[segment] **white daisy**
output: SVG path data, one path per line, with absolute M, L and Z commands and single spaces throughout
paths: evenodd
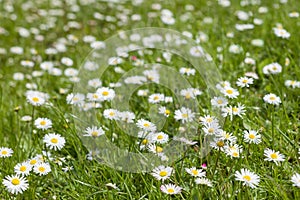
M 115 92 L 114 90 L 107 87 L 103 87 L 98 89 L 97 89 L 96 93 L 100 95 L 100 100 L 103 101 L 111 101 L 115 96 Z
M 28 189 L 29 185 L 27 179 L 19 175 L 14 175 L 10 176 L 6 176 L 2 183 L 10 193 L 15 194 L 22 193 Z
M 99 127 L 94 126 L 86 128 L 85 133 L 87 133 L 82 136 L 85 136 L 93 137 L 95 138 L 105 134 L 104 129 L 103 131 L 102 127 Z
M 119 114 L 118 110 L 114 109 L 105 109 L 103 113 L 103 116 L 108 119 L 113 120 L 117 120 L 119 118 Z
M 195 177 L 204 177 L 206 174 L 206 172 L 201 169 L 196 169 L 196 167 L 191 167 L 193 168 L 185 168 L 186 172 L 192 176 Z
M 48 147 L 51 149 L 57 150 L 61 150 L 65 145 L 65 138 L 58 134 L 53 133 L 49 133 L 44 136 L 43 141 L 46 145 Z
M 12 149 L 5 147 L 1 147 L 0 150 L 0 158 L 2 158 L 11 157 L 14 151 Z
M 261 135 L 256 132 L 258 131 L 251 130 L 247 130 L 249 131 L 244 131 L 244 141 L 247 143 L 252 143 L 257 144 L 261 143 Z
M 180 74 L 190 76 L 191 75 L 195 75 L 196 70 L 192 68 L 188 68 L 182 67 L 181 69 L 180 67 L 180 72 L 179 70 Z
M 173 184 L 164 184 L 166 185 L 161 185 L 160 189 L 161 189 L 162 192 L 167 194 L 172 195 L 181 193 L 182 188 Z
M 155 168 L 154 168 L 151 173 L 151 175 L 155 177 L 157 180 L 161 180 L 163 181 L 169 178 L 170 178 L 171 175 L 173 171 L 173 168 L 171 167 L 159 166 Z
M 280 163 L 278 162 L 283 162 L 285 160 L 285 156 L 281 154 L 280 153 L 279 151 L 275 152 L 276 151 L 267 148 L 267 149 L 264 150 L 264 155 L 267 157 L 263 160 L 270 161 L 276 162 L 274 163 L 277 165 Z
M 280 97 L 279 97 L 272 93 L 265 95 L 263 98 L 264 101 L 269 104 L 275 105 L 279 105 L 281 102 L 281 101 Z
M 156 133 L 152 134 L 152 141 L 155 142 L 162 144 L 167 143 L 169 139 L 169 136 L 166 134 L 162 132 L 158 132 L 160 133 Z
M 180 109 L 175 111 L 175 115 L 174 117 L 177 121 L 181 121 L 183 123 L 188 122 L 192 122 L 194 120 L 195 114 L 196 113 L 194 113 L 188 108 L 183 107 Z
M 157 129 L 156 128 L 155 124 L 154 124 L 147 120 L 143 119 L 139 119 L 136 124 L 137 126 L 138 127 L 144 130 L 144 131 L 153 132 Z
M 171 111 L 164 106 L 160 106 L 162 107 L 159 107 L 159 109 L 158 113 L 161 114 L 162 114 L 167 117 L 170 115 Z
M 164 101 L 164 94 L 153 94 L 149 96 L 148 101 L 150 103 L 154 103 L 152 104 L 158 103 Z
M 222 107 L 221 108 L 226 106 L 228 104 L 228 100 L 226 98 L 222 97 L 214 97 L 211 101 L 212 106 L 218 107 Z
M 198 186 L 199 184 L 203 185 L 207 185 L 208 187 L 212 187 L 212 184 L 210 180 L 206 178 L 197 178 L 196 177 L 195 182 Z
M 240 77 L 236 83 L 239 87 L 250 87 L 248 86 L 253 84 L 253 78 L 244 77 Z
M 37 129 L 47 130 L 48 129 L 52 127 L 52 121 L 50 119 L 46 118 L 37 118 L 34 123 Z
M 291 177 L 291 181 L 293 184 L 293 186 L 295 186 L 299 188 L 300 188 L 300 174 L 297 173 L 295 174 Z
M 224 87 L 221 91 L 225 96 L 231 99 L 236 98 L 237 98 L 237 97 L 239 94 L 239 92 L 235 89 L 229 86 L 230 87 Z
M 41 176 L 42 175 L 46 175 L 51 171 L 50 164 L 48 163 L 39 163 L 35 165 L 33 169 L 33 171 L 37 174 Z
M 260 177 L 254 173 L 250 171 L 247 169 L 241 169 L 240 171 L 236 171 L 235 174 L 236 180 L 244 182 L 243 183 L 243 185 L 249 186 L 249 187 L 253 188 L 257 187 L 260 181 Z
M 16 174 L 21 175 L 25 175 L 25 176 L 30 174 L 31 168 L 32 170 L 32 165 L 29 165 L 31 164 L 27 161 L 24 162 L 20 163 L 18 163 L 14 168 L 14 170 Z
M 263 73 L 267 75 L 272 74 L 277 74 L 282 72 L 282 67 L 279 63 L 275 62 L 276 63 L 271 63 L 263 67 Z

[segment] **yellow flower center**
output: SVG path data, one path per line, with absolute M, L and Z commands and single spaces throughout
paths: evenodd
M 45 170 L 45 168 L 44 167 L 40 167 L 37 169 L 41 172 L 44 172 Z
M 188 92 L 185 96 L 186 99 L 190 99 L 191 97 L 191 96 Z
M 11 181 L 12 184 L 15 185 L 19 185 L 20 184 L 20 180 L 17 178 L 13 178 Z
M 45 124 L 46 126 L 46 120 L 45 122 L 44 120 L 40 122 L 40 125 L 44 126 Z
M 167 192 L 171 194 L 172 194 L 176 191 L 172 188 L 168 188 L 170 189 L 167 189 Z
M 34 97 L 31 99 L 35 102 L 39 102 L 39 98 L 38 97 Z
M 270 99 L 272 101 L 274 101 L 276 98 L 273 96 L 271 96 Z
M 98 98 L 98 95 L 97 94 L 93 94 L 93 98 L 96 99 Z M 103 93 L 102 92 L 102 94 L 103 94 Z
M 184 113 L 186 114 L 182 114 L 183 119 L 184 118 L 187 118 L 188 116 L 188 114 Z
M 146 145 L 148 142 L 147 138 L 146 140 L 145 138 L 142 142 L 143 145 Z
M 159 153 L 161 153 L 163 150 L 163 148 L 158 146 L 156 148 L 156 152 Z
M 78 101 L 80 99 L 78 97 L 74 97 L 73 100 L 74 101 Z
M 109 92 L 108 91 L 104 91 L 103 90 L 102 95 L 105 96 L 109 95 Z
M 238 108 L 234 107 L 232 109 L 233 112 L 238 112 Z
M 25 167 L 27 166 L 21 166 L 20 169 L 20 171 L 25 172 L 27 168 Z
M 244 175 L 246 176 L 243 176 L 243 179 L 247 181 L 250 181 L 251 179 L 252 178 L 248 175 Z
M 213 133 L 214 132 L 214 128 L 209 128 L 208 131 L 209 133 Z
M 225 145 L 223 141 L 219 141 L 216 143 L 218 147 L 223 147 Z
M 198 176 L 198 171 L 194 169 L 190 171 L 192 172 L 192 174 L 196 176 L 197 174 Z
M 157 139 L 163 139 L 163 135 L 159 135 L 158 134 Z
M 170 114 L 170 110 L 165 110 L 165 114 L 168 115 Z
M 58 143 L 58 139 L 56 138 L 52 138 L 50 141 L 55 144 Z
M 247 83 L 248 81 L 245 79 L 242 80 L 243 83 Z
M 233 94 L 233 90 L 229 89 L 225 91 L 227 92 L 225 93 L 229 94 Z
M 38 162 L 35 160 L 31 160 L 30 163 L 32 165 L 36 164 Z
M 110 112 L 109 114 L 110 116 L 114 116 L 116 114 L 114 112 Z
M 218 104 L 222 104 L 223 102 L 223 101 L 219 99 L 217 102 Z
M 98 132 L 96 131 L 94 131 L 90 134 L 94 137 L 98 136 Z
M 151 125 L 148 123 L 144 123 L 143 126 L 145 127 L 149 127 Z
M 255 139 L 255 135 L 253 134 L 249 134 L 249 138 L 251 139 Z
M 234 157 L 238 157 L 239 156 L 238 152 L 233 152 L 232 155 Z
M 162 171 L 158 174 L 162 177 L 164 177 L 168 174 L 167 173 L 166 171 Z
M 0 153 L 3 155 L 7 155 L 9 153 L 5 150 L 4 150 Z
M 158 96 L 154 96 L 154 100 L 158 100 L 160 98 Z
M 273 159 L 277 159 L 278 157 L 279 156 L 275 153 L 273 153 L 269 156 Z

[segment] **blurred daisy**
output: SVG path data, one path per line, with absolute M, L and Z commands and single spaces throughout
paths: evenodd
M 275 105 L 279 105 L 281 102 L 280 97 L 279 97 L 274 94 L 270 93 L 270 94 L 265 95 L 263 98 L 264 101 L 269 104 Z
M 177 121 L 181 121 L 183 123 L 188 122 L 192 122 L 195 116 L 195 112 L 194 114 L 189 108 L 182 107 L 181 109 L 175 111 L 175 115 L 174 117 Z
M 170 115 L 171 111 L 166 108 L 167 107 L 162 106 L 158 108 L 160 109 L 159 110 L 158 113 L 161 114 L 162 114 L 167 117 Z
M 263 160 L 270 161 L 276 162 L 274 163 L 277 165 L 278 165 L 280 161 L 281 162 L 285 160 L 285 156 L 281 154 L 280 153 L 279 151 L 275 152 L 276 151 L 267 148 L 267 149 L 264 150 L 264 156 L 265 156 L 267 157 Z
M 41 94 L 37 93 L 30 93 L 26 95 L 26 98 L 29 103 L 34 106 L 40 106 L 44 104 L 46 100 L 45 99 Z
M 191 47 L 190 52 L 191 55 L 195 57 L 200 57 L 204 55 L 204 52 L 201 46 L 194 46 L 196 47 Z
M 196 167 L 191 167 L 193 168 L 185 168 L 186 172 L 192 176 L 195 177 L 204 177 L 206 174 L 206 172 L 201 169 L 196 169 Z
M 297 173 L 295 174 L 291 177 L 291 181 L 293 184 L 293 186 L 295 186 L 299 188 L 300 188 L 300 174 Z
M 229 52 L 235 54 L 240 54 L 243 50 L 243 48 L 239 45 L 233 44 L 229 46 Z
M 108 119 L 113 120 L 117 120 L 119 117 L 118 113 L 119 114 L 118 110 L 112 109 L 105 109 L 103 113 L 103 116 Z
M 275 62 L 276 63 L 271 63 L 263 67 L 263 73 L 267 75 L 272 74 L 277 74 L 282 72 L 282 67 L 279 63 Z
M 0 158 L 4 158 L 11 157 L 14 151 L 12 149 L 5 147 L 1 147 L 0 150 Z
M 248 86 L 253 84 L 253 78 L 244 77 L 240 77 L 236 83 L 239 87 L 250 87 Z
M 187 68 L 184 67 L 180 68 L 180 72 L 179 70 L 180 74 L 190 76 L 191 75 L 195 75 L 195 71 L 196 73 L 195 69 L 191 68 Z
M 50 165 L 49 163 L 39 163 L 35 165 L 33 169 L 33 171 L 37 174 L 41 176 L 43 175 L 47 175 L 51 170 Z
M 250 187 L 253 188 L 257 187 L 260 181 L 260 177 L 254 173 L 250 171 L 247 169 L 241 169 L 240 171 L 236 171 L 235 174 L 235 180 L 241 181 L 244 183 L 242 184 Z
M 3 184 L 9 192 L 13 194 L 17 194 L 22 193 L 28 189 L 29 185 L 27 179 L 19 175 L 13 175 L 11 176 L 6 176 L 2 183 L 4 183 Z
M 143 129 L 144 131 L 153 132 L 157 129 L 156 128 L 155 124 L 154 124 L 147 120 L 143 119 L 139 119 L 136 124 L 139 128 Z
M 97 89 L 96 93 L 100 95 L 101 102 L 102 101 L 108 101 L 112 100 L 115 96 L 115 91 L 112 89 L 106 87 L 102 87 L 102 88 Z
M 285 86 L 288 87 L 290 87 L 294 89 L 295 88 L 300 88 L 300 82 L 299 81 L 291 80 L 286 80 L 285 82 Z
M 204 127 L 202 129 L 206 135 L 218 135 L 222 130 L 218 123 L 209 123 L 211 124 L 204 125 Z
M 77 94 L 70 93 L 72 94 L 68 94 L 66 98 L 67 103 L 73 105 L 80 105 L 84 103 L 85 96 L 84 94 L 76 93 Z
M 297 12 L 290 12 L 289 15 L 289 17 L 294 18 L 298 18 L 299 17 L 299 13 Z
M 169 178 L 170 178 L 171 175 L 173 171 L 173 168 L 171 167 L 159 166 L 155 168 L 154 168 L 151 173 L 151 175 L 155 177 L 157 180 L 161 180 L 163 181 Z
M 61 150 L 65 145 L 65 138 L 58 134 L 53 133 L 49 133 L 44 136 L 43 141 L 46 145 L 48 147 L 51 149 L 56 150 Z
M 151 95 L 150 95 L 148 99 L 149 103 L 154 103 L 152 104 L 158 103 L 164 101 L 164 94 L 153 94 Z
M 25 175 L 23 176 L 29 175 L 32 168 L 32 164 L 31 166 L 30 164 L 27 160 L 26 162 L 18 163 L 14 168 L 14 172 L 19 175 Z
M 248 131 L 244 131 L 244 141 L 247 143 L 252 143 L 257 144 L 261 143 L 261 135 L 256 132 L 258 131 L 250 130 L 246 130 Z
M 211 101 L 212 106 L 219 107 L 224 107 L 228 104 L 228 100 L 226 98 L 222 97 L 214 97 Z
M 82 136 L 88 136 L 93 137 L 95 138 L 105 134 L 104 130 L 100 127 L 93 126 L 91 127 L 86 128 L 85 133 L 87 133 Z
M 166 185 L 161 185 L 160 189 L 161 189 L 162 192 L 170 195 L 177 194 L 181 193 L 182 188 L 173 184 L 164 184 Z
M 46 118 L 37 118 L 34 123 L 36 127 L 36 128 L 44 130 L 46 130 L 52 127 L 52 121 L 50 119 Z
M 210 180 L 206 178 L 196 178 L 195 181 L 196 184 L 199 185 L 205 185 L 209 187 L 212 187 L 212 184 Z
M 277 37 L 287 39 L 290 37 L 290 33 L 286 30 L 280 27 L 279 28 L 275 27 L 277 28 L 273 28 L 274 33 Z

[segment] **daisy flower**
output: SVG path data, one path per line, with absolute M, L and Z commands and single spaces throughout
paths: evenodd
M 256 132 L 258 131 L 251 130 L 247 130 L 249 131 L 244 131 L 244 141 L 247 143 L 252 143 L 257 144 L 261 143 L 261 135 Z
M 264 150 L 264 155 L 267 157 L 263 160 L 270 161 L 276 162 L 275 163 L 277 166 L 278 164 L 278 163 L 283 161 L 285 160 L 285 156 L 281 154 L 280 153 L 279 151 L 275 152 L 276 151 L 267 148 L 267 149 Z
M 225 96 L 231 99 L 236 98 L 237 98 L 237 97 L 239 94 L 239 92 L 235 89 L 229 86 L 230 87 L 226 87 L 220 91 L 225 95 Z
M 190 54 L 195 57 L 200 57 L 204 55 L 204 52 L 201 46 L 195 46 L 194 48 L 193 46 L 190 50 Z
M 218 135 L 222 130 L 219 125 L 218 123 L 211 123 L 209 124 L 204 126 L 202 129 L 206 135 Z
M 240 77 L 236 83 L 239 87 L 250 87 L 248 86 L 253 84 L 253 78 L 244 77 Z
M 148 99 L 149 103 L 154 103 L 152 104 L 158 103 L 164 101 L 164 94 L 153 94 L 151 95 L 150 95 Z
M 82 136 L 88 136 L 93 137 L 95 138 L 105 134 L 104 129 L 103 131 L 102 127 L 99 127 L 94 126 L 86 128 L 85 133 L 87 133 Z
M 297 173 L 295 174 L 291 177 L 291 182 L 294 184 L 292 185 L 300 188 L 300 174 Z
M 132 123 L 135 121 L 133 121 L 135 118 L 135 114 L 132 112 L 128 111 L 124 111 L 122 112 L 118 112 L 118 118 L 122 121 L 126 122 L 127 123 Z
M 170 115 L 171 111 L 164 106 L 160 106 L 162 107 L 159 107 L 159 109 L 158 113 L 161 114 L 162 114 L 167 117 Z
M 37 118 L 34 123 L 37 129 L 47 130 L 48 129 L 52 127 L 52 121 L 50 119 L 46 118 Z
M 29 102 L 31 105 L 36 106 L 40 106 L 44 104 L 46 100 L 40 93 L 34 92 L 30 92 L 32 93 L 28 93 L 26 96 L 27 102 Z
M 257 187 L 260 181 L 260 177 L 254 173 L 248 170 L 249 169 L 241 169 L 240 171 L 236 171 L 235 174 L 235 180 L 241 181 L 244 183 L 242 184 L 250 187 L 253 188 Z
M 175 111 L 175 115 L 174 117 L 177 121 L 181 120 L 182 123 L 188 122 L 192 122 L 194 118 L 195 114 L 196 113 L 194 113 L 188 108 L 183 107 L 180 109 Z
M 17 164 L 14 168 L 15 173 L 19 175 L 29 175 L 32 168 L 32 167 L 28 161 L 24 162 Z
M 9 148 L 5 147 L 1 147 L 0 150 L 0 158 L 2 158 L 11 157 L 13 153 L 13 150 Z
M 102 101 L 108 101 L 112 100 L 115 96 L 115 91 L 112 89 L 106 87 L 102 87 L 102 88 L 97 89 L 96 93 L 99 94 L 101 102 Z
M 154 124 L 147 120 L 143 119 L 139 119 L 136 124 L 137 126 L 145 131 L 152 132 L 156 130 L 156 128 L 155 124 Z
M 191 167 L 193 168 L 185 168 L 186 172 L 192 176 L 195 177 L 204 177 L 206 174 L 206 172 L 201 169 L 196 169 L 196 167 Z
M 192 68 L 187 68 L 183 67 L 181 68 L 180 68 L 179 72 L 181 73 L 179 74 L 190 76 L 191 75 L 195 75 L 196 70 Z
M 28 189 L 29 185 L 27 179 L 19 175 L 14 175 L 10 176 L 6 176 L 2 183 L 10 193 L 15 194 L 22 193 Z
M 281 101 L 280 97 L 279 97 L 272 93 L 265 95 L 263 98 L 264 101 L 269 104 L 275 105 L 279 105 L 281 102 Z
M 169 178 L 170 178 L 171 175 L 173 171 L 173 168 L 171 167 L 167 167 L 160 165 L 162 166 L 159 166 L 153 169 L 151 173 L 151 175 L 155 177 L 157 180 L 161 180 L 163 181 Z
M 290 87 L 294 89 L 295 88 L 300 88 L 300 82 L 295 80 L 286 80 L 285 82 L 285 86 L 288 87 Z
M 272 74 L 277 74 L 282 72 L 282 67 L 279 63 L 275 62 L 276 63 L 271 63 L 263 67 L 263 73 L 267 75 Z
M 169 139 L 169 136 L 166 134 L 162 132 L 158 132 L 160 133 L 156 133 L 152 134 L 152 142 L 156 142 L 162 144 L 167 143 Z
M 84 103 L 85 96 L 84 94 L 76 93 L 77 94 L 70 93 L 72 94 L 68 94 L 66 98 L 67 103 L 73 105 L 80 105 Z
M 210 180 L 206 178 L 196 178 L 195 181 L 196 184 L 199 185 L 205 185 L 209 187 L 212 187 L 212 184 Z
M 58 134 L 53 133 L 49 133 L 44 136 L 43 141 L 46 145 L 48 147 L 51 149 L 57 150 L 61 150 L 65 145 L 65 138 Z
M 277 28 L 273 28 L 274 33 L 277 37 L 287 39 L 290 37 L 290 33 L 286 30 L 280 27 L 279 28 L 275 27 Z
M 39 163 L 35 165 L 33 169 L 33 171 L 37 174 L 41 176 L 43 175 L 47 175 L 51 170 L 50 165 L 49 163 Z
M 108 119 L 113 120 L 117 120 L 119 118 L 119 114 L 118 110 L 114 109 L 105 109 L 103 113 L 103 116 Z
M 164 184 L 166 185 L 161 185 L 160 189 L 161 189 L 162 192 L 170 195 L 177 194 L 179 194 L 181 192 L 182 188 L 173 184 Z
M 211 101 L 212 106 L 218 107 L 222 107 L 221 108 L 226 106 L 228 104 L 228 100 L 226 98 L 222 97 L 214 97 Z

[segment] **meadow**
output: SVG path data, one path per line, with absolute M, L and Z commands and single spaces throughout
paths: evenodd
M 38 0 L 0 0 L 0 183 L 0 199 L 133 199 L 191 199 L 267 199 L 280 200 L 300 199 L 300 120 L 300 17 L 300 1 L 294 0 L 210 0 L 177 0 L 173 1 L 151 0 Z

